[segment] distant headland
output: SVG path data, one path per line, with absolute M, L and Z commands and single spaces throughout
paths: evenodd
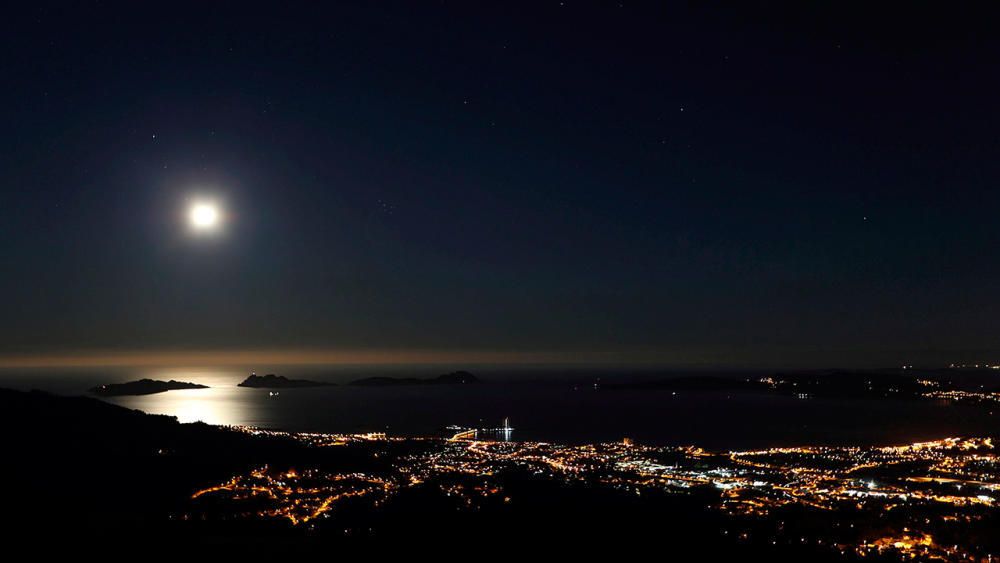
M 273 374 L 269 374 L 262 376 L 252 374 L 242 382 L 238 384 L 239 387 L 258 388 L 297 388 L 327 386 L 336 385 L 332 383 L 320 382 L 306 380 L 290 379 L 286 377 Z
M 116 384 L 107 384 L 94 387 L 90 389 L 90 392 L 100 396 L 117 396 L 146 395 L 160 393 L 172 390 L 189 389 L 201 389 L 208 388 L 208 386 L 189 382 L 182 382 L 173 380 L 165 381 L 146 379 L 140 380 Z
M 466 371 L 457 371 L 430 378 L 411 378 L 373 377 L 355 380 L 350 383 L 350 385 L 361 386 L 391 386 L 414 385 L 442 385 L 480 383 L 480 380 L 472 374 Z

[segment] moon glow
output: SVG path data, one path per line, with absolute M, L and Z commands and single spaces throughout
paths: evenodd
M 220 219 L 220 213 L 218 208 L 215 204 L 203 202 L 199 202 L 191 205 L 188 215 L 189 221 L 192 228 L 197 231 L 209 231 L 216 228 Z

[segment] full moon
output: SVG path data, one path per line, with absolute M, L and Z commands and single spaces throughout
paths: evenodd
M 214 204 L 206 203 L 195 203 L 190 207 L 189 214 L 189 220 L 192 227 L 197 230 L 202 231 L 213 229 L 219 223 L 219 210 Z

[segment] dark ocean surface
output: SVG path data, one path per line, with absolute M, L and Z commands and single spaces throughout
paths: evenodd
M 395 367 L 266 370 L 293 377 L 333 382 L 338 386 L 280 390 L 276 396 L 269 390 L 236 387 L 248 374 L 242 369 L 0 370 L 0 386 L 21 389 L 38 389 L 65 395 L 84 395 L 91 386 L 141 378 L 174 379 L 209 385 L 210 389 L 182 390 L 143 396 L 108 398 L 109 402 L 149 413 L 174 415 L 182 422 L 203 421 L 210 424 L 247 425 L 284 430 L 341 433 L 383 431 L 393 435 L 447 435 L 446 426 L 497 427 L 507 416 L 514 430 L 510 439 L 578 443 L 619 440 L 627 436 L 640 443 L 667 445 L 697 445 L 715 450 L 813 444 L 894 444 L 959 435 L 991 435 L 1000 422 L 989 406 L 956 405 L 937 401 L 799 398 L 751 392 L 676 392 L 665 390 L 604 390 L 594 383 L 691 374 L 687 372 L 627 372 L 623 370 L 468 368 L 483 380 L 481 384 L 389 387 L 357 387 L 344 384 L 354 379 L 376 375 L 428 376 L 457 368 Z M 765 372 L 727 373 L 732 376 L 759 377 Z

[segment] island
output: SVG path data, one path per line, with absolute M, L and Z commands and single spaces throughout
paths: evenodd
M 239 387 L 256 388 L 280 388 L 278 389 L 329 386 L 336 385 L 331 383 L 306 380 L 290 379 L 286 377 L 273 374 L 269 374 L 262 376 L 252 374 L 242 382 L 238 384 Z
M 173 380 L 167 381 L 154 380 L 146 378 L 140 380 L 116 384 L 107 384 L 94 387 L 90 389 L 90 392 L 101 396 L 125 396 L 146 395 L 160 393 L 172 390 L 189 389 L 201 389 L 208 388 L 208 386 L 194 383 L 177 381 Z
M 352 381 L 349 385 L 360 386 L 392 386 L 415 385 L 447 385 L 477 383 L 481 382 L 477 377 L 466 371 L 457 371 L 430 378 L 418 378 L 410 377 L 406 378 L 380 377 L 373 377 L 360 379 Z

